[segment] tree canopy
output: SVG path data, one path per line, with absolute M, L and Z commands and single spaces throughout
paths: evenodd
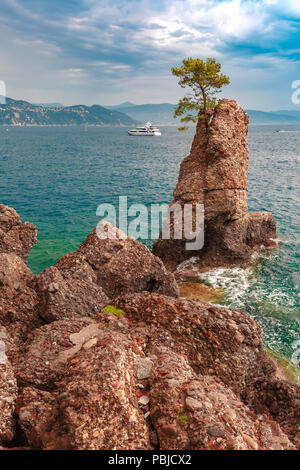
M 179 120 L 183 123 L 191 121 L 196 123 L 199 117 L 205 119 L 206 126 L 208 129 L 208 110 L 215 108 L 218 103 L 215 95 L 220 92 L 223 86 L 230 83 L 229 77 L 221 73 L 221 64 L 211 57 L 205 60 L 189 58 L 182 61 L 183 66 L 171 68 L 172 74 L 179 78 L 179 84 L 182 88 L 191 87 L 191 92 L 181 99 L 174 111 L 174 118 L 186 115 Z M 178 130 L 184 130 L 188 128 L 184 126 Z M 192 111 L 197 111 L 196 115 Z

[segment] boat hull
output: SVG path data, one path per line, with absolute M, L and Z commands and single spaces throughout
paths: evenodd
M 141 132 L 132 131 L 128 131 L 128 134 L 134 136 L 161 136 L 161 132 L 157 131 Z

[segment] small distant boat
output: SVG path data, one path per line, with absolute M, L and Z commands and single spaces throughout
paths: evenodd
M 161 133 L 158 127 L 154 126 L 149 122 L 148 122 L 143 126 L 137 127 L 134 129 L 129 130 L 128 133 L 129 135 L 138 136 L 161 136 Z

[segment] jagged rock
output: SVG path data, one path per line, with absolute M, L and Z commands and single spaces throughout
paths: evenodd
M 150 401 L 151 405 L 150 409 L 151 419 L 157 431 L 161 449 L 183 449 L 246 450 L 263 450 L 296 449 L 277 424 L 267 416 L 255 416 L 230 389 L 226 388 L 215 378 L 208 376 L 196 375 L 182 355 L 175 354 L 167 348 L 161 348 L 156 364 L 151 373 Z M 165 396 L 171 398 L 166 400 Z
M 64 279 L 75 278 L 80 280 L 84 280 L 91 283 L 97 283 L 97 276 L 92 267 L 85 259 L 84 255 L 79 254 L 75 251 L 67 254 L 58 260 L 55 267 L 59 270 Z
M 258 379 L 245 393 L 244 401 L 257 413 L 262 413 L 269 412 L 272 416 L 280 425 L 282 429 L 299 450 L 300 446 L 300 387 L 296 385 L 283 380 L 279 380 L 275 378 L 269 379 Z
M 252 255 L 262 249 L 262 245 L 269 248 L 276 247 L 276 226 L 272 213 L 248 213 L 246 193 L 247 185 L 248 157 L 248 147 L 247 136 L 249 119 L 241 107 L 234 101 L 223 99 L 213 114 L 207 133 L 204 120 L 199 119 L 190 154 L 182 161 L 177 185 L 174 191 L 174 198 L 170 206 L 176 204 L 183 206 L 186 202 L 193 205 L 204 204 L 204 245 L 202 249 L 194 250 L 187 250 L 185 245 L 186 241 L 185 236 L 180 240 L 172 238 L 173 234 L 174 223 L 171 223 L 171 239 L 163 239 L 161 235 L 153 247 L 153 253 L 162 259 L 167 269 L 174 270 L 179 264 L 188 259 L 195 256 L 199 257 L 197 264 L 199 269 L 207 269 L 220 266 L 243 265 L 249 264 L 252 260 Z
M 5 328 L 0 326 L 0 444 L 7 443 L 13 439 L 15 428 L 15 420 L 14 416 L 15 408 L 15 404 L 17 396 L 17 383 L 10 363 L 7 356 L 7 348 L 8 336 Z
M 160 348 L 156 363 L 151 372 L 150 383 L 150 412 L 151 420 L 158 434 L 161 449 L 168 450 L 201 450 L 205 449 L 222 450 L 294 450 L 294 446 L 280 429 L 279 425 L 267 416 L 255 416 L 230 389 L 226 388 L 215 378 L 208 376 L 196 375 L 182 355 L 176 354 L 167 348 Z
M 57 381 L 62 379 L 67 360 L 66 355 L 75 345 L 72 341 L 72 335 L 78 332 L 90 324 L 94 325 L 91 318 L 85 318 L 81 319 L 68 319 L 57 321 L 34 330 L 28 336 L 27 340 L 20 348 L 18 354 L 8 354 L 13 364 L 18 383 L 22 386 L 41 388 L 45 390 L 53 390 Z
M 19 418 L 19 422 L 28 442 L 32 449 L 39 449 L 43 448 L 43 444 L 49 434 L 49 430 L 58 418 L 57 394 L 29 387 L 25 387 L 19 395 L 17 403 L 16 410 Z
M 292 445 L 270 414 L 255 386 L 258 380 L 272 380 L 275 368 L 263 351 L 259 326 L 244 313 L 210 305 L 206 303 L 176 299 L 153 293 L 143 292 L 119 297 L 114 303 L 119 309 L 114 314 L 103 312 L 93 318 L 59 320 L 34 330 L 12 362 L 20 390 L 16 410 L 21 428 L 34 449 L 153 449 L 153 445 L 160 449 L 268 449 L 293 449 Z M 243 402 L 250 393 L 261 403 L 262 410 L 254 414 Z M 280 407 L 295 406 L 292 402 L 286 403 L 280 402 Z M 290 421 L 290 435 L 297 425 Z
M 153 361 L 149 358 L 145 358 L 137 356 L 135 361 L 136 375 L 137 379 L 139 380 L 143 380 L 148 378 L 152 367 L 153 365 Z
M 5 287 L 18 290 L 21 287 L 23 287 L 28 284 L 33 280 L 34 276 L 33 274 L 20 257 L 13 253 L 0 253 L 0 287 Z
M 111 298 L 125 293 L 147 291 L 178 297 L 178 288 L 174 276 L 166 270 L 160 259 L 153 255 L 151 253 L 146 246 L 131 237 L 123 239 L 124 235 L 121 231 L 110 224 L 106 222 L 106 226 L 109 231 L 116 231 L 116 239 L 109 238 L 101 239 L 97 236 L 96 229 L 91 232 L 83 243 L 79 246 L 78 250 L 63 257 L 55 265 L 65 276 L 83 262 L 91 266 L 96 276 L 97 282 L 104 290 L 107 296 Z
M 29 270 L 20 257 L 13 253 L 0 253 L 0 325 L 5 326 L 10 335 L 18 342 L 25 339 L 29 331 L 41 325 L 42 323 L 37 312 L 37 296 L 35 292 L 29 285 L 32 281 L 34 277 L 33 273 Z
M 36 310 L 37 304 L 37 297 L 35 291 L 28 286 L 32 282 L 34 275 L 25 264 L 30 250 L 36 244 L 36 229 L 32 224 L 28 223 L 22 224 L 20 218 L 14 209 L 8 207 L 0 204 L 0 325 L 5 326 L 8 332 L 14 339 L 16 344 L 25 339 L 29 331 L 41 325 L 41 321 Z
M 26 264 L 28 255 L 32 247 L 36 244 L 37 238 L 37 231 L 35 226 L 28 222 L 22 223 L 20 218 L 15 210 L 4 205 L 0 204 L 0 253 L 14 253 L 21 257 Z
M 236 393 L 243 393 L 252 379 L 275 373 L 275 366 L 264 351 L 261 338 L 261 330 L 254 320 L 243 311 L 214 306 L 206 302 L 171 298 L 157 294 L 145 293 L 129 294 L 115 299 L 115 305 L 126 312 L 127 317 L 133 322 L 144 322 L 151 330 L 151 336 L 148 341 L 148 350 L 155 354 L 156 347 L 164 345 L 178 353 L 186 356 L 196 373 L 216 375 L 220 379 Z
M 34 286 L 39 298 L 39 315 L 47 322 L 68 318 L 77 318 L 89 316 L 94 316 L 103 307 L 108 304 L 110 300 L 104 292 L 102 288 L 92 281 L 91 277 L 82 278 L 83 270 L 80 271 L 81 277 L 77 271 L 70 277 L 64 278 L 60 271 L 55 267 L 50 267 L 35 277 Z
M 99 329 L 96 324 L 86 326 L 79 332 L 70 336 L 78 343 L 66 361 L 65 377 L 57 384 L 57 388 L 52 394 L 26 387 L 18 399 L 17 410 L 20 424 L 30 444 L 35 448 L 52 449 L 91 449 L 95 450 L 114 449 L 151 449 L 149 429 L 143 414 L 138 405 L 137 386 L 135 375 L 135 356 L 144 354 L 139 345 L 122 333 L 123 327 L 128 327 L 125 319 L 113 318 L 115 328 L 114 333 L 103 325 Z M 110 323 L 109 319 L 105 317 L 104 322 Z

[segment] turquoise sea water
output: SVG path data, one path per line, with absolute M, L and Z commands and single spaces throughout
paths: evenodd
M 65 253 L 76 248 L 97 223 L 96 210 L 100 203 L 117 203 L 119 195 L 128 196 L 128 202 L 148 204 L 162 202 L 169 203 L 177 180 L 180 161 L 188 154 L 194 132 L 193 128 L 185 133 L 179 133 L 174 127 L 162 127 L 162 138 L 136 138 L 128 136 L 125 128 L 78 127 L 30 128 L 0 128 L 0 202 L 15 208 L 23 220 L 32 221 L 38 228 L 38 241 L 29 258 L 29 266 L 36 273 L 51 265 Z M 249 132 L 250 159 L 248 201 L 250 211 L 267 210 L 273 212 L 277 222 L 278 234 L 281 240 L 280 248 L 275 252 L 266 254 L 253 269 L 216 270 L 204 276 L 207 283 L 225 288 L 227 305 L 245 309 L 262 325 L 264 339 L 267 345 L 291 358 L 294 351 L 295 341 L 299 339 L 300 277 L 299 269 L 300 261 L 300 189 L 299 181 L 300 159 L 300 126 L 280 126 L 281 132 L 277 132 L 278 126 L 251 126 Z

